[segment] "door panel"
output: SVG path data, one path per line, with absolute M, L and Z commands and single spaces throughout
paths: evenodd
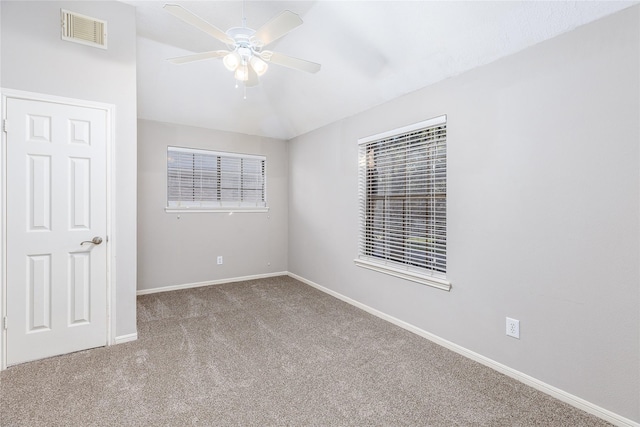
M 69 225 L 71 229 L 79 230 L 84 229 L 90 229 L 90 205 L 91 201 L 90 194 L 90 174 L 91 170 L 90 165 L 91 160 L 87 158 L 70 158 L 69 163 L 70 189 L 70 202 L 69 217 L 70 221 Z
M 29 299 L 27 303 L 27 315 L 29 322 L 27 333 L 42 330 L 49 330 L 51 325 L 51 257 L 49 253 L 45 255 L 28 255 L 27 290 Z
M 8 124 L 7 141 L 7 361 L 8 365 L 105 345 L 107 341 L 106 222 L 106 152 L 107 134 L 105 110 L 48 102 L 8 98 L 6 111 Z M 90 241 L 97 236 L 103 238 L 105 243 L 95 244 Z

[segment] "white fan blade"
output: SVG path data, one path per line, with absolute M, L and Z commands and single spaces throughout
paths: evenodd
M 250 66 L 247 67 L 248 74 L 248 78 L 245 82 L 245 86 L 247 87 L 251 87 L 256 86 L 259 84 L 259 79 L 257 74 L 254 69 Z
M 205 21 L 191 12 L 178 5 L 166 4 L 162 7 L 168 12 L 187 23 L 207 33 L 217 39 L 227 44 L 232 45 L 236 42 L 232 39 L 221 30 Z
M 180 64 L 197 61 L 209 59 L 214 58 L 218 58 L 223 57 L 230 53 L 229 51 L 225 50 L 218 50 L 206 52 L 190 55 L 178 57 L 170 58 L 166 60 L 170 62 L 176 64 Z
M 303 23 L 302 19 L 296 14 L 288 10 L 286 10 L 272 19 L 261 27 L 256 32 L 252 37 L 253 40 L 259 40 L 262 44 L 264 46 L 283 36 L 295 28 Z
M 311 73 L 315 73 L 319 71 L 322 65 L 316 63 L 304 60 L 286 55 L 276 52 L 267 51 L 263 51 L 260 55 L 263 60 L 271 62 L 275 64 L 294 69 L 304 71 Z

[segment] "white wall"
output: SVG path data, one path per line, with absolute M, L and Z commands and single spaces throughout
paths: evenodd
M 2 1 L 0 5 L 1 11 L 1 87 L 112 104 L 116 106 L 115 120 L 116 186 L 116 211 L 115 224 L 117 235 L 115 246 L 117 259 L 115 267 L 116 283 L 116 337 L 136 333 L 135 304 L 136 276 L 136 53 L 136 37 L 135 8 L 119 2 L 59 1 L 26 2 Z M 60 8 L 108 21 L 108 51 L 60 40 Z
M 138 204 L 138 289 L 142 291 L 152 289 L 287 271 L 288 216 L 287 157 L 286 141 L 145 120 L 138 120 L 138 169 L 139 173 Z M 270 212 L 204 213 L 166 213 L 166 187 L 167 149 L 169 145 L 228 152 L 263 155 L 267 157 L 267 199 Z M 215 264 L 217 255 L 222 255 L 224 260 L 222 265 Z
M 289 147 L 289 271 L 622 416 L 640 423 L 640 336 L 639 249 L 640 7 L 636 6 L 491 64 L 424 89 L 292 140 Z M 453 285 L 450 293 L 354 266 L 358 231 L 357 173 L 357 139 L 443 114 L 448 114 L 448 275 Z M 505 316 L 521 320 L 521 340 L 505 337 Z

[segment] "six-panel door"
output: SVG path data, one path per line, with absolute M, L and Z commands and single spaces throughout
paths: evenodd
M 90 241 L 95 237 L 106 238 L 107 209 L 106 200 L 106 111 L 57 103 L 8 98 L 7 103 L 7 312 L 7 361 L 8 365 L 105 345 L 107 337 L 106 243 L 96 244 Z

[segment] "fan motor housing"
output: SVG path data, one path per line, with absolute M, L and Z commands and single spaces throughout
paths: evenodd
M 233 27 L 226 31 L 226 34 L 234 40 L 238 46 L 243 47 L 247 47 L 252 48 L 261 47 L 262 43 L 257 40 L 250 40 L 256 31 L 250 28 L 244 27 Z

